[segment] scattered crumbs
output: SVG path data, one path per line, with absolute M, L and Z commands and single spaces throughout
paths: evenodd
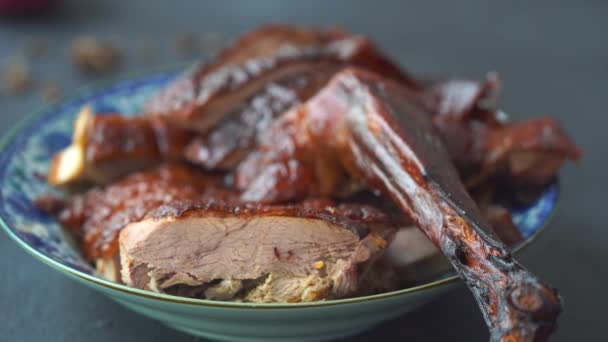
M 57 103 L 62 98 L 63 92 L 61 88 L 57 82 L 50 80 L 48 80 L 41 83 L 41 93 L 45 100 L 51 103 Z
M 41 38 L 32 38 L 25 43 L 23 50 L 24 55 L 29 58 L 34 59 L 40 59 L 46 56 L 48 52 L 48 43 L 45 39 Z
M 121 60 L 121 54 L 117 47 L 109 42 L 88 36 L 75 39 L 71 46 L 71 57 L 73 65 L 80 71 L 87 74 L 97 75 L 107 73 L 117 68 Z
M 200 48 L 199 43 L 197 36 L 191 33 L 186 33 L 188 34 L 183 34 L 179 35 L 176 39 L 176 48 L 179 55 L 187 57 L 192 56 L 197 54 Z
M 315 262 L 314 267 L 315 269 L 320 270 L 324 268 L 325 266 L 324 260 L 323 262 L 322 260 L 320 261 Z
M 26 90 L 30 89 L 33 83 L 32 73 L 29 66 L 25 60 L 20 58 L 10 62 L 0 69 L 0 94 L 11 95 L 23 94 Z

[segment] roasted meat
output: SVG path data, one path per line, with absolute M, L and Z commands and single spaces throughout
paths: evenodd
M 258 135 L 262 133 L 270 126 L 274 119 L 293 106 L 305 101 L 318 91 L 341 66 L 337 65 L 327 65 L 327 66 L 293 74 L 265 85 L 259 92 L 230 114 L 211 131 L 205 135 L 195 138 L 186 148 L 185 155 L 188 160 L 207 169 L 216 170 L 231 170 L 256 147 Z
M 90 107 L 86 106 L 81 109 L 75 122 L 72 144 L 55 155 L 51 163 L 48 175 L 49 183 L 57 186 L 78 183 L 85 183 L 104 184 L 135 170 L 139 170 L 156 165 L 163 161 L 174 161 L 183 160 L 183 151 L 185 147 L 191 140 L 192 134 L 179 128 L 167 120 L 158 118 L 136 117 L 126 117 L 116 114 L 102 114 L 94 115 Z
M 126 224 L 142 219 L 149 211 L 161 205 L 182 201 L 196 200 L 205 196 L 211 196 L 219 200 L 228 198 L 232 195 L 222 185 L 222 177 L 218 175 L 200 173 L 187 166 L 180 164 L 167 164 L 142 172 L 134 173 L 107 186 L 93 188 L 83 193 L 72 196 L 64 203 L 63 208 L 55 213 L 62 224 L 76 233 L 82 243 L 82 250 L 86 258 L 94 262 L 100 258 L 111 258 L 118 249 L 117 237 L 120 231 Z
M 424 94 L 425 100 L 433 114 L 433 123 L 444 141 L 452 160 L 469 188 L 477 187 L 489 182 L 505 182 L 512 186 L 523 188 L 534 186 L 542 186 L 553 180 L 558 170 L 566 159 L 577 160 L 582 156 L 580 150 L 555 119 L 546 117 L 520 122 L 509 122 L 504 114 L 496 108 L 500 83 L 496 74 L 489 74 L 485 80 L 481 82 L 458 80 L 441 81 L 429 87 Z
M 349 35 L 341 31 L 333 30 L 311 30 L 279 25 L 266 27 L 246 35 L 225 51 L 212 63 L 196 67 L 177 79 L 163 91 L 148 101 L 145 113 L 168 116 L 188 129 L 194 129 L 204 134 L 225 118 L 227 114 L 238 108 L 243 102 L 257 93 L 270 83 L 290 75 L 314 70 L 338 64 L 359 66 L 380 73 L 414 87 L 414 82 L 389 60 L 380 53 L 367 38 Z
M 543 341 L 553 329 L 561 307 L 559 296 L 555 290 L 545 285 L 513 259 L 507 247 L 492 236 L 492 230 L 463 186 L 440 137 L 434 129 L 431 116 L 412 99 L 411 91 L 391 81 L 360 70 L 350 69 L 335 76 L 326 87 L 305 104 L 292 110 L 276 124 L 282 129 L 271 130 L 269 139 L 274 144 L 261 146 L 254 160 L 238 171 L 252 178 L 253 189 L 246 186 L 243 196 L 248 200 L 271 202 L 289 198 L 277 195 L 277 183 L 289 189 L 297 188 L 296 197 L 312 192 L 322 194 L 339 186 L 334 175 L 346 172 L 371 188 L 378 190 L 395 202 L 443 253 L 474 294 L 490 328 L 493 341 Z M 259 177 L 269 177 L 266 181 Z
M 161 292 L 189 289 L 202 298 L 228 300 L 239 299 L 251 302 L 295 302 L 339 298 L 355 294 L 362 290 L 363 280 L 372 266 L 388 245 L 396 229 L 394 221 L 373 207 L 343 204 L 336 205 L 329 201 L 312 201 L 284 206 L 272 206 L 256 204 L 233 204 L 207 200 L 198 204 L 179 202 L 161 207 L 151 212 L 142 220 L 127 225 L 120 234 L 120 255 L 122 267 L 122 280 L 129 285 Z M 230 290 L 223 289 L 229 285 Z
M 84 181 L 103 184 L 131 171 L 155 165 L 164 160 L 187 159 L 208 169 L 228 169 L 234 167 L 255 144 L 257 133 L 265 130 L 271 121 L 290 107 L 309 98 L 336 72 L 347 65 L 354 65 L 369 69 L 400 81 L 413 87 L 415 83 L 395 65 L 380 53 L 367 38 L 349 35 L 339 30 L 309 30 L 280 25 L 271 25 L 248 34 L 220 54 L 216 62 L 200 66 L 181 76 L 148 102 L 145 111 L 148 117 L 124 118 L 117 116 L 99 118 L 87 109 L 87 115 L 81 114 L 76 123 L 88 129 L 75 129 L 74 143 L 55 158 L 49 180 L 54 186 Z M 192 142 L 193 131 L 203 134 Z
M 388 245 L 398 227 L 405 221 L 392 213 L 361 203 L 339 203 L 329 200 L 312 200 L 283 206 L 240 203 L 233 192 L 222 185 L 220 176 L 206 174 L 183 165 L 171 164 L 148 171 L 133 174 L 104 188 L 96 188 L 70 199 L 57 214 L 61 222 L 79 235 L 86 257 L 97 264 L 98 272 L 113 281 L 123 281 L 129 285 L 156 291 L 214 299 L 230 300 L 237 299 L 255 302 L 280 302 L 309 301 L 341 297 L 365 291 L 368 272 Z M 395 283 L 383 283 L 385 289 L 394 288 Z
M 204 173 L 179 163 L 131 174 L 107 186 L 94 188 L 64 202 L 42 197 L 38 204 L 53 213 L 80 238 L 86 258 L 97 263 L 98 271 L 107 278 L 154 291 L 212 299 L 269 302 L 309 301 L 356 295 L 394 286 L 393 265 L 404 275 L 432 276 L 424 265 L 442 263 L 442 253 L 473 292 L 495 341 L 544 341 L 552 331 L 562 306 L 557 292 L 541 282 L 512 258 L 508 247 L 523 239 L 502 201 L 529 196 L 552 180 L 565 159 L 577 160 L 582 153 L 555 120 L 547 118 L 511 123 L 496 107 L 500 82 L 494 73 L 481 82 L 461 80 L 421 81 L 408 76 L 377 50 L 369 40 L 337 29 L 311 30 L 271 24 L 244 36 L 210 63 L 193 68 L 147 102 L 143 117 L 123 118 L 116 115 L 92 117 L 89 110 L 83 110 L 75 124 L 73 144 L 54 158 L 48 180 L 53 185 L 69 185 L 76 181 L 109 182 L 132 171 L 170 161 L 187 160 L 208 170 Z M 399 227 L 396 240 L 385 260 L 378 262 Z M 424 235 L 407 227 L 417 226 Z

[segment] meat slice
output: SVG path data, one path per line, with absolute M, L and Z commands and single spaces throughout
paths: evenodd
M 492 236 L 490 227 L 460 181 L 443 142 L 436 132 L 426 107 L 419 104 L 409 90 L 391 81 L 361 70 L 349 69 L 335 76 L 326 87 L 304 105 L 294 109 L 281 119 L 269 134 L 269 144 L 261 146 L 257 154 L 246 161 L 247 165 L 238 170 L 237 184 L 245 189 L 244 196 L 247 200 L 271 201 L 288 199 L 283 195 L 277 195 L 276 185 L 299 189 L 292 195 L 305 197 L 312 191 L 323 193 L 340 184 L 333 175 L 346 171 L 353 177 L 390 198 L 421 229 L 446 257 L 473 293 L 489 327 L 493 341 L 542 341 L 554 330 L 557 317 L 562 309 L 557 291 L 545 285 L 513 259 L 507 247 Z M 239 182 L 239 179 L 251 178 L 252 182 Z M 331 174 L 329 181 L 323 178 Z M 309 177 L 299 177 L 302 173 Z
M 120 253 L 122 269 L 122 279 L 127 285 L 159 292 L 172 293 L 189 289 L 192 296 L 210 299 L 231 300 L 237 299 L 250 302 L 303 302 L 352 296 L 362 290 L 367 273 L 388 245 L 396 229 L 394 222 L 381 212 L 369 206 L 341 204 L 336 206 L 329 201 L 315 201 L 286 206 L 269 206 L 250 204 L 235 205 L 213 201 L 196 204 L 189 202 L 162 206 L 142 220 L 127 225 L 120 234 Z
M 55 200 L 39 201 L 51 205 L 41 206 L 55 212 L 61 223 L 75 233 L 88 260 L 95 263 L 99 274 L 113 281 L 123 281 L 132 286 L 166 293 L 225 300 L 236 299 L 257 302 L 311 301 L 352 295 L 369 290 L 369 286 L 393 289 L 395 284 L 389 274 L 383 276 L 381 285 L 366 277 L 391 240 L 395 230 L 405 222 L 393 212 L 387 212 L 358 201 L 352 204 L 320 199 L 282 206 L 239 203 L 237 194 L 223 186 L 221 176 L 201 172 L 182 164 L 167 164 L 151 170 L 132 174 L 105 187 L 93 189 L 69 199 L 60 210 Z
M 331 30 L 311 30 L 286 26 L 264 27 L 248 34 L 218 56 L 213 63 L 196 67 L 180 77 L 148 102 L 145 109 L 146 113 L 168 116 L 188 129 L 194 129 L 201 133 L 207 132 L 250 97 L 257 93 L 269 83 L 292 74 L 310 71 L 334 64 L 353 65 L 368 68 L 413 86 L 414 82 L 374 47 L 371 41 L 363 37 L 348 35 L 341 31 Z
M 64 208 L 56 213 L 59 220 L 64 226 L 76 233 L 82 244 L 82 250 L 86 258 L 92 262 L 97 262 L 98 259 L 112 259 L 118 250 L 118 233 L 128 223 L 142 219 L 149 211 L 161 205 L 181 201 L 198 199 L 202 196 L 212 196 L 217 199 L 225 199 L 231 197 L 222 186 L 222 176 L 202 173 L 182 164 L 165 164 L 147 171 L 131 174 L 105 187 L 98 187 L 72 197 L 65 203 Z
M 163 119 L 143 117 L 126 117 L 116 114 L 102 114 L 94 115 L 90 106 L 85 106 L 80 110 L 74 125 L 72 144 L 54 156 L 49 169 L 48 180 L 50 184 L 58 186 L 86 183 L 103 184 L 109 182 L 133 171 L 156 165 L 163 161 L 174 161 L 183 160 L 183 151 L 185 147 L 191 140 L 192 134 Z

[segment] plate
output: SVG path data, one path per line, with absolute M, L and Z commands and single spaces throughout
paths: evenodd
M 52 154 L 70 144 L 73 122 L 80 107 L 86 104 L 91 104 L 96 112 L 117 113 L 136 115 L 147 98 L 177 75 L 172 71 L 123 82 L 96 90 L 84 92 L 71 100 L 27 117 L 3 139 L 0 155 L 0 225 L 17 243 L 31 254 L 65 275 L 97 290 L 136 312 L 161 321 L 172 327 L 198 336 L 227 341 L 302 341 L 328 339 L 355 334 L 383 321 L 411 311 L 459 283 L 458 278 L 451 274 L 446 274 L 433 281 L 397 291 L 370 296 L 310 303 L 278 304 L 262 304 L 221 302 L 172 296 L 132 288 L 105 280 L 97 276 L 93 267 L 84 260 L 70 237 L 53 218 L 37 209 L 31 202 L 39 195 L 59 192 L 46 184 L 45 177 Z M 523 248 L 547 223 L 554 210 L 559 192 L 558 183 L 550 185 L 534 203 L 522 208 L 512 208 L 513 219 L 526 240 L 515 249 Z

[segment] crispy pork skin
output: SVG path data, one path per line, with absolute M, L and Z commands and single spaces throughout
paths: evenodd
M 212 130 L 208 134 L 195 138 L 186 148 L 185 155 L 188 160 L 207 169 L 212 169 L 228 170 L 232 169 L 256 147 L 259 134 L 263 134 L 276 118 L 293 106 L 305 101 L 318 91 L 341 66 L 328 64 L 314 69 L 296 73 L 267 84 L 253 96 L 232 112 Z

